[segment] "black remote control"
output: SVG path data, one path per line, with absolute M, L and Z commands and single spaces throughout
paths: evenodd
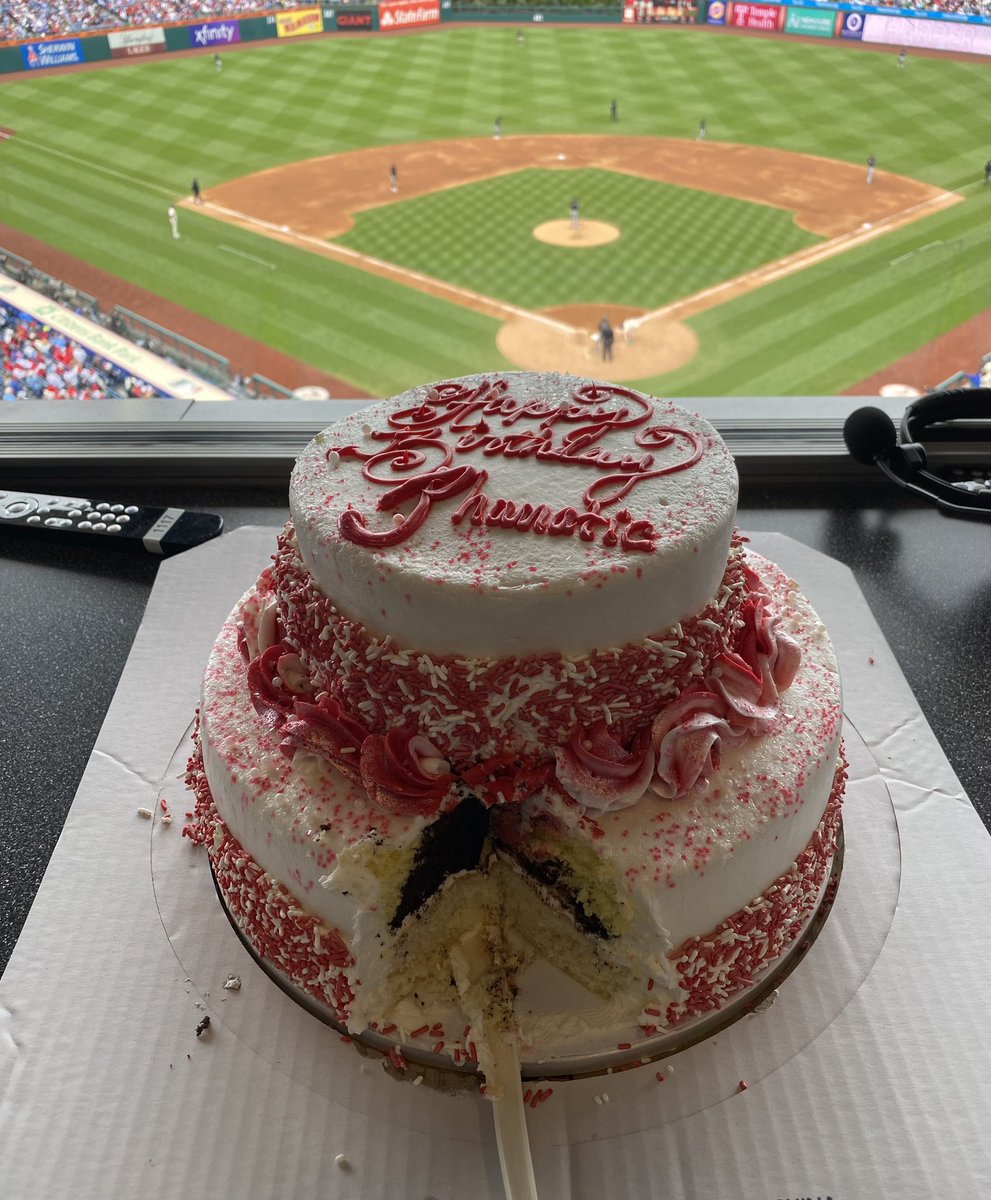
M 92 503 L 89 499 L 0 489 L 0 531 L 7 529 L 50 536 L 61 536 L 76 541 L 89 538 L 136 548 L 161 556 L 172 555 L 216 537 L 223 530 L 223 519 L 216 514 L 179 509 L 104 502 Z

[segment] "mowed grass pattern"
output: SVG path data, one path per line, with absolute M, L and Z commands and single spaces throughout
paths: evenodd
M 861 249 L 691 319 L 702 349 L 692 366 L 648 385 L 671 394 L 818 394 L 840 390 L 988 306 L 985 264 L 991 260 L 991 189 L 979 186 L 982 166 L 991 151 L 980 103 L 988 65 L 911 57 L 900 71 L 892 51 L 717 34 L 705 29 L 532 28 L 521 50 L 511 25 L 449 29 L 400 37 L 336 38 L 245 46 L 226 55 L 219 75 L 209 54 L 54 76 L 40 72 L 2 82 L 3 121 L 17 136 L 0 143 L 0 202 L 6 223 L 382 395 L 458 371 L 508 368 L 494 346 L 499 323 L 403 286 L 183 210 L 180 242 L 170 237 L 165 210 L 198 176 L 208 196 L 213 183 L 274 165 L 369 145 L 491 134 L 493 118 L 501 114 L 505 133 L 608 133 L 692 138 L 703 115 L 712 140 L 773 146 L 861 163 L 873 152 L 880 167 L 963 192 L 967 202 Z M 715 231 L 698 219 L 678 269 L 688 273 L 711 256 Z M 506 265 L 508 275 L 538 276 L 528 260 L 540 250 L 527 233 L 535 222 L 527 204 L 526 231 Z M 666 236 L 663 221 L 640 269 L 664 293 L 671 272 L 658 268 Z M 603 269 L 590 302 L 639 303 Z M 465 237 L 460 271 L 472 271 L 478 245 Z M 619 125 L 609 122 L 609 100 L 619 102 Z M 455 231 L 446 228 L 436 243 L 441 254 Z
M 820 240 L 797 227 L 788 212 L 713 194 L 601 170 L 531 169 L 359 213 L 354 230 L 337 240 L 354 249 L 530 309 L 596 301 L 654 309 Z M 600 246 L 580 248 L 547 244 L 533 238 L 533 229 L 544 222 L 570 219 L 570 198 L 579 197 L 583 219 L 608 222 L 622 230 L 619 239 Z

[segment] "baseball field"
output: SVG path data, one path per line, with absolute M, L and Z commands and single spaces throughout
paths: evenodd
M 0 221 L 93 266 L 377 396 L 455 373 L 533 367 L 600 373 L 593 333 L 602 313 L 620 330 L 607 374 L 671 395 L 824 395 L 847 390 L 988 309 L 991 193 L 982 173 L 991 145 L 980 97 L 990 69 L 983 63 L 913 56 L 900 68 L 893 51 L 723 34 L 701 28 L 533 27 L 518 46 L 513 25 L 489 25 L 400 36 L 335 37 L 263 44 L 225 53 L 219 73 L 211 55 L 165 56 L 135 65 L 13 78 L 1 85 Z M 166 213 L 178 203 L 180 238 L 173 238 Z M 189 201 L 192 178 L 200 181 L 205 204 Z M 572 228 L 568 211 L 578 197 L 582 222 Z M 878 161 L 872 184 L 865 177 L 869 155 Z

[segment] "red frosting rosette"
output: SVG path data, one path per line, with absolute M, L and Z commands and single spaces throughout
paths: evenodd
M 374 734 L 366 737 L 361 747 L 360 760 L 361 781 L 375 803 L 384 810 L 401 815 L 429 816 L 456 803 L 458 794 L 450 767 L 439 751 L 426 737 L 401 730 L 392 730 L 384 736 Z
M 273 731 L 281 727 L 292 710 L 296 697 L 305 697 L 308 693 L 308 679 L 298 655 L 286 642 L 279 642 L 265 650 L 248 664 L 247 673 L 248 690 L 252 704 L 265 726 Z
M 514 754 L 500 754 L 462 771 L 460 778 L 486 808 L 496 805 L 520 804 L 547 784 L 552 774 L 552 766 L 550 762 L 533 765 L 521 764 Z
M 362 723 L 344 711 L 337 700 L 323 693 L 315 703 L 294 700 L 292 716 L 287 719 L 282 727 L 283 739 L 279 747 L 289 758 L 298 750 L 319 755 L 327 760 L 352 782 L 361 783 L 360 756 L 361 748 L 369 733 Z
M 580 727 L 575 729 L 566 745 L 555 749 L 557 780 L 566 793 L 582 805 L 602 811 L 616 811 L 633 805 L 644 795 L 653 774 L 655 757 L 650 741 L 650 729 L 641 730 L 629 751 L 613 738 L 604 720 L 586 729 Z

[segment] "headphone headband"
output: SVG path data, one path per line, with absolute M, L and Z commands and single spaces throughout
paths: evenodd
M 962 419 L 991 421 L 991 388 L 957 389 L 926 394 L 909 404 L 901 420 L 900 433 L 900 443 L 920 442 L 922 431 L 932 425 Z M 960 430 L 963 437 L 977 436 L 969 430 Z M 991 442 L 991 434 L 986 438 Z

